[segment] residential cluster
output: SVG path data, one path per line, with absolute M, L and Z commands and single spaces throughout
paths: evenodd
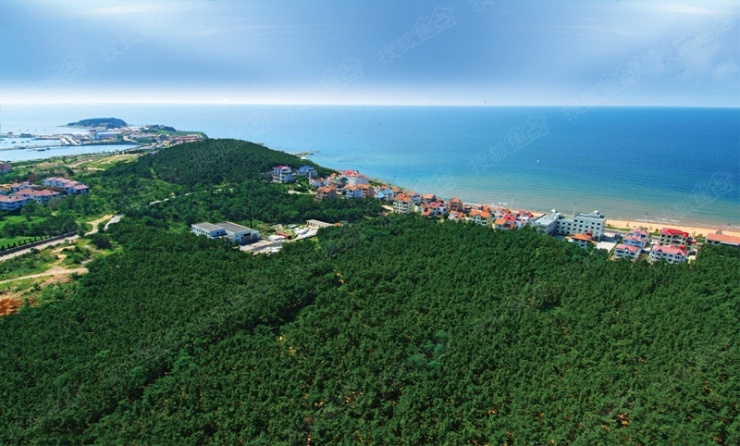
M 27 181 L 0 186 L 0 210 L 5 211 L 13 211 L 21 208 L 30 202 L 34 201 L 39 204 L 45 204 L 54 198 L 60 197 L 64 195 L 79 195 L 89 193 L 89 188 L 85 184 L 64 178 L 56 177 L 43 179 L 42 185 L 35 185 Z
M 310 186 L 316 189 L 316 200 L 339 198 L 373 198 L 387 203 L 394 213 L 405 214 L 418 214 L 428 217 L 440 217 L 459 222 L 469 222 L 499 230 L 509 230 L 520 229 L 528 225 L 534 227 L 537 231 L 550 236 L 559 236 L 584 248 L 604 240 L 607 221 L 606 216 L 597 210 L 589 213 L 578 213 L 570 217 L 554 210 L 536 217 L 530 211 L 495 208 L 484 205 L 464 204 L 460 198 L 453 198 L 446 201 L 433 194 L 423 194 L 385 185 L 371 186 L 368 177 L 355 170 L 346 170 L 323 178 L 308 176 Z M 669 263 L 682 263 L 687 261 L 691 251 L 691 246 L 696 243 L 685 231 L 669 228 L 662 228 L 657 237 L 652 238 L 645 228 L 640 227 L 631 230 L 624 236 L 615 235 L 616 244 L 611 244 L 614 259 L 627 258 L 637 261 L 644 253 L 651 262 L 663 260 Z M 707 236 L 706 243 L 740 247 L 740 237 L 721 234 L 721 230 Z M 281 180 L 277 173 L 272 176 L 276 182 Z M 286 166 L 280 166 L 275 169 L 291 169 Z

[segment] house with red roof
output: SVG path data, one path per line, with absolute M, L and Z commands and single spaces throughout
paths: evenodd
M 394 213 L 405 214 L 410 214 L 414 212 L 416 207 L 413 201 L 412 197 L 402 193 L 396 196 L 393 202 L 393 209 Z
M 619 244 L 615 247 L 614 254 L 614 259 L 628 258 L 634 261 L 638 259 L 642 251 L 642 247 L 638 246 L 625 244 Z
M 721 230 L 714 233 L 707 234 L 706 241 L 707 244 L 716 245 L 723 245 L 736 247 L 740 247 L 740 237 L 736 236 L 722 234 Z
M 89 187 L 80 182 L 59 177 L 50 177 L 43 180 L 42 184 L 45 186 L 57 188 L 63 190 L 67 194 L 75 195 L 84 194 L 89 192 Z
M 450 211 L 451 212 L 455 211 L 460 212 L 464 211 L 464 205 L 461 199 L 457 198 L 451 198 L 448 202 L 447 204 Z
M 585 249 L 591 244 L 592 234 L 588 233 L 580 233 L 574 234 L 571 238 L 571 242 L 576 243 L 580 247 Z
M 684 246 L 688 244 L 689 238 L 689 233 L 677 229 L 667 228 L 662 228 L 660 232 L 659 237 L 658 244 L 662 246 Z
M 334 198 L 338 196 L 335 189 L 330 186 L 322 186 L 324 187 L 319 187 L 315 196 L 316 200 L 322 200 Z
M 660 260 L 664 260 L 669 263 L 674 264 L 687 262 L 688 255 L 687 248 L 683 246 L 660 245 L 662 246 L 653 246 L 649 258 L 652 263 Z
M 482 210 L 472 209 L 469 214 L 468 220 L 473 223 L 485 226 L 490 226 L 494 223 L 494 218 L 491 212 Z
M 4 195 L 0 195 L 0 210 L 7 211 L 11 211 L 16 210 L 21 208 L 30 201 L 30 198 L 13 195 L 8 196 Z

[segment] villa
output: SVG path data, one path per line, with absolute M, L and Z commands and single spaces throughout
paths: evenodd
M 628 258 L 634 261 L 638 259 L 642 251 L 642 247 L 633 245 L 623 244 L 618 244 L 615 249 L 614 254 L 614 259 Z
M 656 262 L 660 260 L 664 260 L 672 264 L 683 263 L 687 261 L 688 255 L 687 250 L 685 246 L 677 246 L 663 245 L 661 246 L 654 246 L 651 251 L 649 258 L 651 262 Z
M 89 188 L 82 183 L 64 178 L 58 177 L 51 177 L 43 180 L 42 185 L 50 187 L 54 187 L 63 190 L 67 194 L 75 195 L 84 194 L 89 192 Z
M 273 167 L 272 177 L 272 181 L 278 183 L 290 183 L 295 181 L 295 175 L 290 167 L 286 165 L 282 165 Z
M 410 214 L 414 212 L 415 208 L 412 198 L 404 194 L 400 194 L 395 197 L 393 204 L 393 212 L 401 214 Z
M 677 229 L 667 228 L 662 228 L 659 237 L 658 244 L 662 246 L 684 246 L 688 244 L 689 234 L 686 232 Z

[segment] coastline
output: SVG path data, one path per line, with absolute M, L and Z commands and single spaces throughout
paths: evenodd
M 615 228 L 627 228 L 632 229 L 638 227 L 643 227 L 652 233 L 659 231 L 663 228 L 668 228 L 677 229 L 688 233 L 692 236 L 705 236 L 710 233 L 714 233 L 720 228 L 723 234 L 740 237 L 740 228 L 731 227 L 727 228 L 726 226 L 705 224 L 664 224 L 657 222 L 645 222 L 638 219 L 628 220 L 623 220 L 610 219 L 607 214 L 607 226 Z

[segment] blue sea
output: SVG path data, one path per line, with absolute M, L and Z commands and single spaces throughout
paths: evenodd
M 423 193 L 434 193 L 444 198 L 461 197 L 464 201 L 540 211 L 555 209 L 567 213 L 597 210 L 612 218 L 668 224 L 702 223 L 736 229 L 740 224 L 740 109 L 674 108 L 603 108 L 571 109 L 552 107 L 430 107 L 194 105 L 3 105 L 0 109 L 1 132 L 59 133 L 62 124 L 92 117 L 118 117 L 132 124 L 162 124 L 185 130 L 203 130 L 210 138 L 234 138 L 254 141 L 289 153 L 311 152 L 310 160 L 335 169 L 356 169 L 372 177 Z M 69 149 L 60 148 L 53 151 L 26 153 L 31 158 L 50 156 Z M 2 151 L 0 157 L 11 160 L 16 151 Z

